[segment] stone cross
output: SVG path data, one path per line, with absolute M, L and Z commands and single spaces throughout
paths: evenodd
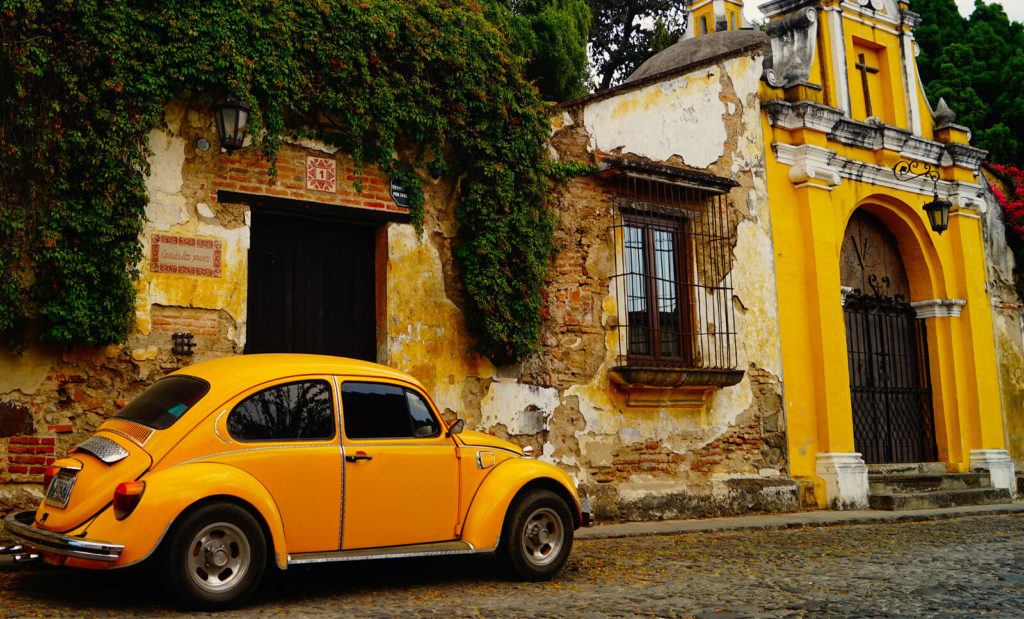
M 855 66 L 861 73 L 867 118 L 873 116 L 868 79 L 868 73 L 875 74 L 879 72 L 878 68 L 869 67 L 866 63 L 864 53 L 859 53 L 858 61 Z

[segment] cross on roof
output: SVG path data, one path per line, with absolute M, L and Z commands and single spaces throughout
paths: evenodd
M 873 116 L 868 79 L 868 73 L 875 74 L 879 72 L 878 68 L 871 67 L 866 64 L 864 52 L 858 55 L 858 62 L 854 65 L 861 73 L 867 118 Z

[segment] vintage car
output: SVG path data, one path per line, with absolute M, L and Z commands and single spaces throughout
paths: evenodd
M 485 434 L 464 430 L 462 419 L 448 426 L 423 386 L 411 376 L 384 366 L 343 358 L 309 355 L 274 354 L 230 357 L 197 363 L 160 379 L 46 472 L 43 503 L 35 510 L 7 516 L 6 532 L 53 564 L 96 569 L 118 568 L 154 559 L 180 600 L 194 607 L 217 609 L 239 604 L 256 589 L 268 563 L 285 570 L 289 565 L 361 559 L 494 552 L 515 577 L 532 580 L 550 579 L 563 565 L 571 550 L 574 529 L 590 523 L 590 514 L 581 505 L 573 480 L 556 466 L 530 458 L 530 451 Z

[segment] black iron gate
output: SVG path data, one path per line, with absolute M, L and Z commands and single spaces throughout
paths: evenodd
M 936 461 L 934 426 L 925 323 L 917 318 L 914 310 L 902 295 L 883 296 L 880 285 L 873 294 L 861 294 L 859 290 L 847 295 L 844 310 L 847 339 L 855 447 L 868 463 Z

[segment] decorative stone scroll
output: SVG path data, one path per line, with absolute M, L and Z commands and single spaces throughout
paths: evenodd
M 804 7 L 782 18 L 770 22 L 765 29 L 770 41 L 772 54 L 770 60 L 766 58 L 763 79 L 772 87 L 784 87 L 806 82 L 809 77 L 814 58 L 817 41 L 817 13 L 814 8 Z

